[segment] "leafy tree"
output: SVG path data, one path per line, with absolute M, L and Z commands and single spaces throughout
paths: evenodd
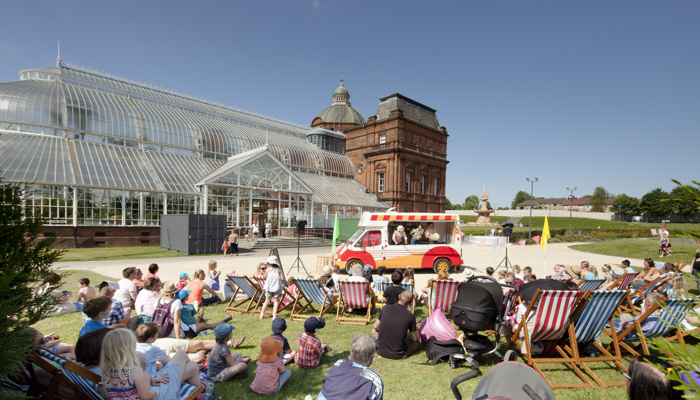
M 453 209 L 453 205 L 452 204 L 448 198 L 446 198 L 446 207 L 445 205 L 446 210 L 451 210 Z
M 464 204 L 463 209 L 468 210 L 475 210 L 479 208 L 480 206 L 480 202 L 479 198 L 475 195 L 471 195 L 466 198 Z
M 633 197 L 627 196 L 626 194 L 622 194 L 617 197 L 612 206 L 611 210 L 616 213 L 625 215 L 625 216 L 638 214 L 640 211 L 640 204 L 639 200 Z
M 535 198 L 529 196 L 531 195 L 526 192 L 521 190 L 521 191 L 518 192 L 513 200 L 511 205 L 511 209 L 516 209 L 518 204 Z
M 693 201 L 700 196 L 700 189 L 690 186 L 678 186 L 671 191 L 670 195 L 672 199 L 673 209 L 674 212 L 686 218 L 699 213 L 699 209 L 698 205 L 694 204 Z
M 606 191 L 603 187 L 596 187 L 593 194 L 590 198 L 591 210 L 593 212 L 602 212 L 606 210 L 607 206 L 607 200 L 610 196 L 610 193 Z
M 663 216 L 673 212 L 673 205 L 671 201 L 671 196 L 660 188 L 656 188 L 643 196 L 640 205 L 640 211 L 645 214 L 656 216 Z
M 22 208 L 22 188 L 14 184 L 5 184 L 0 179 L 0 316 L 0 349 L 0 379 L 20 368 L 21 362 L 26 359 L 31 348 L 25 328 L 46 317 L 50 308 L 55 302 L 49 290 L 32 298 L 32 293 L 41 285 L 40 280 L 51 272 L 51 266 L 59 257 L 62 251 L 52 250 L 57 241 L 55 236 L 40 238 L 43 220 L 40 216 L 24 215 Z

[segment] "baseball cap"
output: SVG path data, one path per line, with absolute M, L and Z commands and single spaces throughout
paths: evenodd
M 306 320 L 304 324 L 304 328 L 306 332 L 314 333 L 320 329 L 324 328 L 326 324 L 324 318 L 320 317 L 311 317 Z
M 214 333 L 216 338 L 219 339 L 227 337 L 232 331 L 235 327 L 228 323 L 221 323 L 214 329 Z
M 183 272 L 179 274 L 179 279 L 181 279 L 185 277 L 187 277 L 190 275 L 185 272 Z
M 115 291 L 119 289 L 119 285 L 117 282 L 111 281 L 104 281 L 100 283 L 99 288 L 101 289 L 102 287 L 109 286 L 110 290 L 111 290 Z
M 364 266 L 364 271 L 370 271 L 374 268 L 371 265 L 367 264 L 365 265 Z
M 287 327 L 286 321 L 282 318 L 278 317 L 273 320 L 271 328 L 273 333 L 280 331 L 285 331 Z

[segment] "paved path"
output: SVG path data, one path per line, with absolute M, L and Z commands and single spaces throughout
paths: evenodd
M 89 270 L 113 277 L 117 280 L 121 278 L 121 272 L 125 267 L 136 266 L 146 273 L 149 264 L 157 263 L 160 268 L 158 275 L 164 280 L 176 280 L 180 272 L 192 273 L 199 269 L 207 270 L 209 260 L 217 260 L 219 269 L 223 274 L 232 270 L 250 276 L 255 272 L 257 264 L 266 260 L 269 250 L 246 250 L 238 256 L 195 256 L 168 258 L 74 262 L 59 262 L 54 265 L 62 269 Z M 569 246 L 577 243 L 549 243 L 545 261 L 544 252 L 540 246 L 530 245 L 523 247 L 514 243 L 508 251 L 508 257 L 511 264 L 518 264 L 522 267 L 531 266 L 535 275 L 539 277 L 552 274 L 552 269 L 555 264 L 575 265 L 585 260 L 598 267 L 606 263 L 617 266 L 623 258 L 583 252 L 570 249 Z M 496 268 L 505 257 L 505 247 L 500 247 L 495 250 L 490 246 L 480 246 L 472 244 L 466 244 L 462 247 L 465 266 L 473 269 L 478 273 L 483 273 L 488 265 Z M 300 248 L 300 258 L 309 274 L 319 276 L 316 270 L 317 256 L 330 255 L 330 247 Z M 285 273 L 287 273 L 297 257 L 297 249 L 278 249 Z M 436 276 L 428 270 L 416 273 L 416 283 L 419 288 L 425 286 L 428 280 Z M 295 267 L 288 276 L 306 276 L 303 267 L 299 270 Z M 642 266 L 642 259 L 630 259 L 633 266 Z M 546 274 L 542 273 L 546 262 Z

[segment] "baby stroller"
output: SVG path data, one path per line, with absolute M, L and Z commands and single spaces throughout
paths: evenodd
M 546 381 L 534 370 L 527 365 L 522 363 L 510 361 L 506 361 L 495 366 L 485 374 L 477 386 L 472 395 L 472 400 L 500 399 L 531 400 L 555 400 L 555 396 Z
M 458 363 L 466 361 L 471 364 L 471 370 L 466 373 L 455 378 L 451 384 L 451 388 L 456 398 L 461 400 L 461 394 L 457 388 L 458 384 L 477 376 L 479 371 L 479 365 L 474 357 L 478 355 L 489 355 L 494 354 L 503 359 L 499 352 L 501 327 L 505 324 L 507 315 L 512 305 L 515 291 L 511 291 L 504 295 L 503 288 L 516 289 L 512 286 L 499 284 L 494 278 L 487 276 L 475 276 L 458 286 L 458 292 L 456 300 L 451 305 L 453 322 L 463 331 L 462 340 L 465 353 L 451 355 L 449 361 L 450 368 L 455 368 Z M 478 333 L 489 330 L 494 331 L 495 341 L 493 342 L 486 336 Z

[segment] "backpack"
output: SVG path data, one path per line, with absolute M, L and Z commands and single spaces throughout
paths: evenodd
M 170 309 L 172 304 L 176 299 L 172 300 L 166 304 L 163 304 L 162 299 L 157 302 L 153 313 L 152 322 L 156 323 L 160 328 L 158 333 L 158 337 L 164 338 L 169 336 L 174 326 L 173 320 L 170 316 Z
M 440 341 L 431 336 L 428 340 L 426 348 L 426 354 L 429 362 L 424 364 L 427 365 L 431 364 L 434 365 L 442 359 L 446 357 L 449 358 L 453 354 L 464 354 L 465 350 L 462 345 L 461 342 L 455 339 Z

